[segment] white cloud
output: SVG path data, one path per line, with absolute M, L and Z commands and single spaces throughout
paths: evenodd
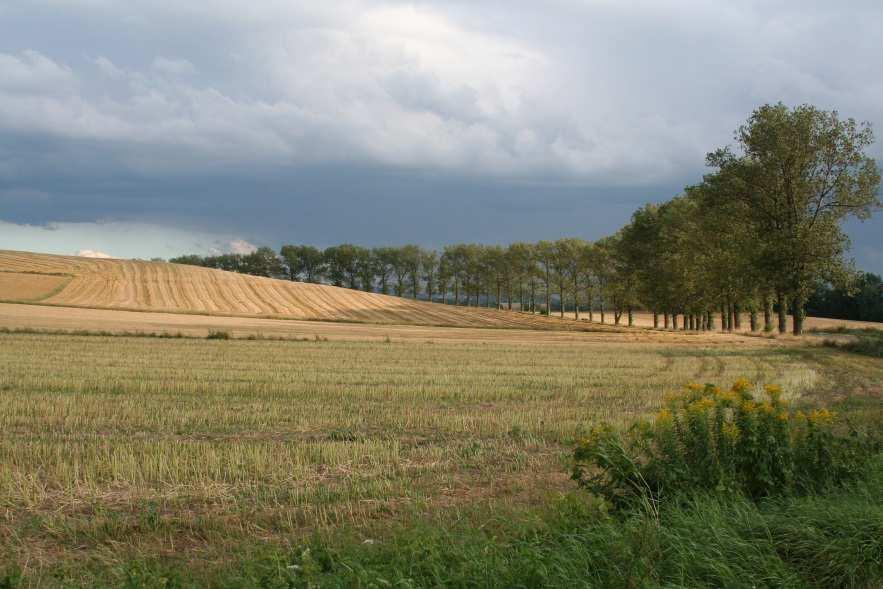
M 883 43 L 875 28 L 882 15 L 879 3 L 859 2 L 848 12 L 820 2 L 740 3 L 705 0 L 671 0 L 630 2 L 555 0 L 541 5 L 527 2 L 488 3 L 343 1 L 331 3 L 274 0 L 253 4 L 224 0 L 201 3 L 84 1 L 66 3 L 60 19 L 89 22 L 89 31 L 113 30 L 123 21 L 145 53 L 118 44 L 113 34 L 88 66 L 70 52 L 25 47 L 0 55 L 0 129 L 113 145 L 114 163 L 140 170 L 200 170 L 214 166 L 287 166 L 320 162 L 374 164 L 522 178 L 628 184 L 677 181 L 700 168 L 705 151 L 730 140 L 732 130 L 755 105 L 768 101 L 811 102 L 871 121 L 883 120 L 883 61 L 857 58 L 881 53 Z M 182 48 L 168 31 L 188 31 L 188 46 Z
M 92 61 L 104 75 L 110 78 L 116 79 L 120 79 L 127 75 L 125 71 L 118 67 L 109 59 L 103 56 L 99 56 Z
M 224 251 L 228 251 L 235 254 L 248 254 L 252 253 L 258 249 L 256 246 L 242 239 L 236 239 L 228 242 L 225 250 L 219 250 L 219 253 L 223 253 Z
M 52 94 L 63 88 L 67 87 L 74 79 L 74 74 L 70 68 L 54 61 L 40 53 L 30 49 L 26 49 L 15 55 L 0 53 L 0 91 L 11 93 L 33 94 Z
M 152 63 L 152 68 L 156 71 L 165 74 L 176 76 L 182 76 L 195 73 L 196 69 L 192 63 L 185 59 L 171 59 L 163 57 L 156 57 Z
M 76 255 L 80 257 L 94 258 L 105 259 L 113 259 L 114 257 L 106 253 L 100 251 L 92 250 L 79 250 Z

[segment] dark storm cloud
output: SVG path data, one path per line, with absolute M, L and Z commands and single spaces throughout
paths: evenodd
M 164 250 L 222 247 L 236 237 L 277 246 L 282 241 L 440 244 L 458 240 L 505 241 L 575 235 L 594 238 L 617 229 L 640 203 L 667 198 L 701 177 L 704 152 L 730 141 L 733 129 L 758 103 L 811 103 L 876 123 L 883 121 L 883 40 L 877 32 L 883 9 L 877 2 L 853 2 L 848 8 L 817 2 L 644 1 L 460 2 L 240 2 L 216 0 L 201 3 L 78 1 L 8 2 L 0 5 L 0 190 L 1 248 L 41 244 L 38 224 L 55 223 L 56 248 L 98 247 L 79 243 L 87 229 L 113 236 L 101 246 L 151 256 L 151 243 L 125 227 L 168 232 Z M 849 224 L 860 264 L 883 271 L 882 223 Z M 9 222 L 29 227 L 11 232 Z

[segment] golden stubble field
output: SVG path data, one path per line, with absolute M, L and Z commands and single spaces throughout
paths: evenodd
M 43 304 L 85 308 L 134 310 L 221 315 L 394 324 L 467 327 L 584 329 L 583 325 L 530 314 L 510 313 L 493 309 L 459 307 L 318 284 L 311 284 L 251 276 L 218 270 L 159 262 L 98 259 L 0 250 L 0 273 L 17 273 L 20 294 L 11 289 L 0 290 L 0 300 L 15 302 L 37 300 Z M 43 284 L 49 275 L 57 280 L 61 274 L 66 281 L 60 290 Z
M 835 352 L 768 344 L 761 338 L 712 346 L 669 343 L 589 340 L 569 343 L 435 342 L 271 341 L 179 339 L 0 333 L 0 553 L 38 579 L 41 571 L 60 562 L 89 559 L 108 565 L 133 555 L 185 557 L 199 567 L 223 560 L 229 551 L 252 541 L 290 544 L 315 529 L 368 523 L 472 505 L 526 505 L 571 487 L 567 477 L 567 458 L 571 443 L 599 419 L 621 422 L 655 411 L 664 394 L 692 380 L 728 382 L 740 377 L 781 383 L 793 397 L 831 385 L 824 358 Z
M 45 274 L 38 274 L 7 271 L 0 271 L 0 300 L 9 300 L 26 301 L 41 300 L 55 292 L 59 291 L 66 285 L 70 278 L 65 276 Z

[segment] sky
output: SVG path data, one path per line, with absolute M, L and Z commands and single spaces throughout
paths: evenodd
M 359 243 L 365 245 L 416 243 L 430 247 L 463 241 L 494 243 L 575 236 L 593 240 L 618 230 L 638 206 L 671 198 L 703 177 L 705 153 L 733 142 L 733 130 L 763 103 L 812 104 L 883 128 L 883 8 L 879 0 L 833 2 L 810 0 L 543 0 L 377 2 L 364 0 L 201 0 L 0 0 L 0 248 L 64 253 L 97 252 L 119 257 L 168 257 L 185 253 L 244 251 L 255 245 Z M 883 273 L 883 212 L 868 221 L 847 223 L 858 267 Z M 868 153 L 883 160 L 883 138 Z

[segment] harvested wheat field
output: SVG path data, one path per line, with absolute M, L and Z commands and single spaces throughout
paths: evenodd
M 528 505 L 571 487 L 566 467 L 571 445 L 593 423 L 603 419 L 621 423 L 658 409 L 664 394 L 691 380 L 729 382 L 741 376 L 781 383 L 790 399 L 821 392 L 833 385 L 827 352 L 769 345 L 673 346 L 663 342 L 574 342 L 566 346 L 493 343 L 208 341 L 204 340 L 0 333 L 0 547 L 0 566 L 17 561 L 34 586 L 53 585 L 51 572 L 71 566 L 85 586 L 91 569 L 122 576 L 138 558 L 172 559 L 210 570 L 258 546 L 284 549 L 316 530 L 402 520 L 423 512 L 455 514 L 468 505 L 496 510 Z M 866 362 L 852 374 L 877 379 L 880 365 Z
M 393 324 L 431 325 L 469 327 L 586 329 L 583 325 L 544 317 L 486 309 L 457 307 L 323 285 L 292 282 L 184 265 L 130 260 L 112 260 L 7 251 L 0 251 L 0 272 L 12 272 L 19 276 L 33 276 L 30 282 L 24 281 L 21 291 L 6 289 L 0 299 L 10 302 L 28 301 L 42 278 L 61 274 L 70 275 L 69 282 L 57 292 L 42 291 L 41 304 L 76 307 L 279 318 Z
M 68 276 L 4 271 L 0 270 L 0 300 L 37 301 L 44 299 L 56 293 L 62 289 L 70 278 Z
M 781 341 L 764 338 L 748 338 L 736 334 L 667 332 L 650 330 L 618 329 L 608 326 L 586 325 L 584 330 L 510 328 L 506 329 L 355 323 L 274 319 L 257 317 L 240 317 L 80 308 L 0 303 L 0 329 L 15 331 L 126 334 L 145 334 L 193 337 L 206 337 L 212 332 L 223 332 L 235 338 L 286 339 L 323 339 L 339 341 L 392 341 L 527 344 L 569 344 L 595 342 L 618 343 L 664 343 L 681 346 L 710 345 L 778 345 Z

